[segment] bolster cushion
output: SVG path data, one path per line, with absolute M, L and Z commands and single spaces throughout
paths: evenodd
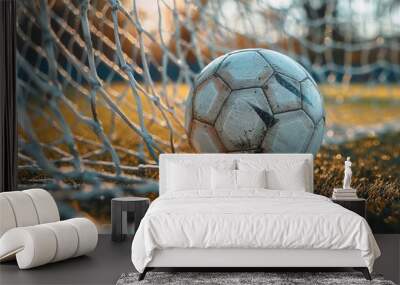
M 55 262 L 69 258 L 83 255 L 95 249 L 98 239 L 98 233 L 95 224 L 86 218 L 75 218 L 74 219 L 32 226 L 13 228 L 6 232 L 0 239 L 0 261 L 7 260 L 15 256 L 20 269 L 26 269 L 39 266 L 48 263 Z

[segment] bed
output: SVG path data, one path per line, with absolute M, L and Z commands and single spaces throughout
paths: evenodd
M 234 267 L 238 268 L 273 267 L 351 267 L 362 271 L 366 278 L 370 280 L 374 261 L 381 255 L 368 223 L 360 216 L 334 203 L 324 196 L 313 194 L 313 158 L 311 154 L 162 154 L 160 158 L 159 197 L 151 204 L 136 233 L 132 245 L 132 261 L 136 269 L 141 273 L 138 279 L 143 279 L 147 271 L 154 268 L 189 267 Z

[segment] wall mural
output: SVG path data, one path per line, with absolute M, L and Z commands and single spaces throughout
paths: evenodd
M 134 194 L 157 198 L 157 172 L 158 154 L 168 152 L 309 152 L 315 155 L 314 192 L 331 197 L 333 188 L 342 186 L 345 158 L 351 156 L 354 186 L 359 197 L 368 198 L 368 221 L 375 233 L 400 233 L 400 2 L 393 0 L 377 1 L 359 0 L 304 1 L 240 0 L 135 0 L 22 0 L 17 2 L 17 57 L 18 73 L 17 92 L 19 137 L 18 176 L 20 189 L 39 187 L 51 190 L 57 201 L 63 218 L 84 215 L 96 221 L 99 226 L 110 223 L 110 198 Z

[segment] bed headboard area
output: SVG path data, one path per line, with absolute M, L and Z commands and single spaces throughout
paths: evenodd
M 304 174 L 305 172 L 306 191 L 313 193 L 313 158 L 312 154 L 255 154 L 233 153 L 231 154 L 161 154 L 159 162 L 159 194 L 161 195 L 165 193 L 167 189 L 168 173 L 168 169 L 171 163 L 188 165 L 186 167 L 201 166 L 219 167 L 222 165 L 236 169 L 241 165 L 262 165 L 268 168 L 273 168 L 279 165 L 298 163 L 304 162 L 305 169 Z

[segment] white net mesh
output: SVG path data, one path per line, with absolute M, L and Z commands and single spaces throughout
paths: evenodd
M 234 49 L 253 47 L 262 47 L 280 51 L 299 61 L 318 81 L 326 98 L 335 90 L 333 100 L 338 103 L 348 100 L 362 100 L 377 93 L 389 101 L 399 95 L 395 82 L 400 82 L 400 6 L 398 1 L 347 1 L 337 0 L 327 1 L 211 0 L 108 0 L 19 0 L 18 5 L 18 106 L 20 135 L 19 144 L 19 175 L 21 188 L 37 186 L 53 189 L 84 189 L 86 194 L 104 193 L 109 190 L 116 194 L 127 189 L 142 193 L 154 191 L 150 178 L 159 153 L 191 151 L 183 128 L 185 100 L 197 73 L 214 58 Z M 328 142 L 335 142 L 335 132 L 340 135 L 339 126 L 330 122 L 328 116 Z M 378 129 L 389 127 L 399 128 L 398 118 L 394 115 Z M 332 113 L 333 119 L 341 110 Z

